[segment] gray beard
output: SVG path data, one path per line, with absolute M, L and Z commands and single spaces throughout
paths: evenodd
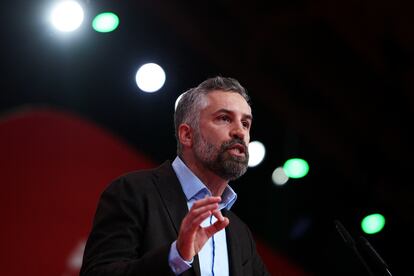
M 247 148 L 243 140 L 236 138 L 229 141 L 223 143 L 218 150 L 214 145 L 207 142 L 201 134 L 197 132 L 197 138 L 194 145 L 196 158 L 207 168 L 222 178 L 226 180 L 234 180 L 240 177 L 247 171 L 249 156 Z M 246 148 L 244 157 L 234 156 L 228 153 L 228 148 L 237 143 L 244 145 Z

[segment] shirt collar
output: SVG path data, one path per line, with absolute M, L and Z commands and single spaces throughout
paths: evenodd
M 209 190 L 202 182 L 185 164 L 181 159 L 177 156 L 173 162 L 172 166 L 178 178 L 187 199 L 187 201 L 194 200 L 202 199 L 206 196 L 211 196 L 211 192 Z M 221 196 L 222 200 L 219 204 L 219 210 L 224 208 L 228 210 L 232 207 L 235 202 L 237 198 L 237 195 L 233 189 L 228 185 L 227 185 Z

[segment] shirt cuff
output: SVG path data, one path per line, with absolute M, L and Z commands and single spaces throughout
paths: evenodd
M 171 246 L 170 252 L 169 255 L 169 263 L 170 267 L 175 274 L 175 275 L 179 275 L 187 270 L 192 267 L 193 258 L 189 261 L 184 260 L 180 255 L 177 249 L 176 242 L 178 241 L 174 241 Z

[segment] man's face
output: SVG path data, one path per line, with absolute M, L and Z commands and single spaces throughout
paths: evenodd
M 249 105 L 241 95 L 234 93 L 215 91 L 206 96 L 206 102 L 200 113 L 199 125 L 199 129 L 194 130 L 194 150 L 195 156 L 201 164 L 226 180 L 233 180 L 241 176 L 246 172 L 249 158 L 248 149 L 250 138 L 249 134 L 252 120 L 251 109 Z

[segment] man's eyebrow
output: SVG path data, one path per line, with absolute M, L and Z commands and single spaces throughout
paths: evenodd
M 253 116 L 250 114 L 244 114 L 243 116 L 244 118 L 249 120 L 252 121 L 253 120 Z
M 223 108 L 221 109 L 220 109 L 213 113 L 213 114 L 224 113 L 229 114 L 233 114 L 234 112 L 234 111 Z M 253 116 L 250 114 L 243 114 L 243 119 L 247 119 L 251 121 L 253 120 Z

